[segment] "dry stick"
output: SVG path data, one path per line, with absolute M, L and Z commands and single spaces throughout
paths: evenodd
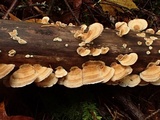
M 9 9 L 8 9 L 6 13 L 3 17 L 3 19 L 7 19 L 8 14 L 9 14 L 17 2 L 17 0 L 14 0 L 12 4 Z
M 126 95 L 122 94 L 124 93 L 120 93 L 116 95 L 115 94 L 115 99 L 119 101 L 124 107 L 135 119 L 140 120 L 144 120 L 145 119 L 145 115 L 133 104 L 129 95 L 128 94 Z
M 147 120 L 151 119 L 151 117 L 152 117 L 160 112 L 160 109 L 157 110 L 149 115 L 150 116 L 148 116 L 144 119 Z
M 77 21 L 78 25 L 81 25 L 80 21 L 79 21 L 72 10 L 70 6 L 66 0 L 64 0 L 65 3 L 72 14 L 72 15 L 75 19 Z

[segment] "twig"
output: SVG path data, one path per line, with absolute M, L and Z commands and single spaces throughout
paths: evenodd
M 67 1 L 68 0 L 64 0 L 64 1 L 72 15 L 75 19 L 80 26 L 81 24 L 79 20 L 78 20 L 71 8 Z
M 6 19 L 7 19 L 8 14 L 9 14 L 17 2 L 17 0 L 14 0 L 10 7 L 7 11 L 5 15 L 1 18 Z
M 157 110 L 146 117 L 145 120 L 147 120 L 154 116 L 155 115 L 160 112 L 160 109 Z

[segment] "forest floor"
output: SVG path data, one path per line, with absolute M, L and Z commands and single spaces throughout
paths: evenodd
M 12 118 L 7 117 L 3 120 L 13 119 L 18 120 L 22 120 L 22 118 L 25 120 L 33 118 L 33 119 L 38 120 L 135 120 L 159 120 L 160 116 L 160 87 L 151 85 L 143 86 L 139 86 L 132 88 L 125 88 L 118 86 L 113 86 L 101 84 L 91 85 L 85 86 L 78 88 L 74 89 L 70 89 L 60 85 L 56 85 L 50 88 L 39 88 L 34 85 L 30 85 L 22 88 L 17 88 L 17 89 L 5 87 L 1 82 L 0 84 L 0 99 L 2 103 L 4 102 L 5 108 L 0 107 L 0 120 L 3 114 L 6 110 L 7 116 L 12 116 Z M 153 28 L 156 32 L 160 27 L 160 1 L 156 0 L 133 0 L 128 0 L 128 2 L 124 2 L 124 0 L 119 0 L 116 4 L 115 0 L 103 0 L 99 1 L 93 0 L 11 0 L 4 0 L 0 2 L 0 18 L 3 19 L 18 21 L 38 22 L 38 20 L 47 15 L 50 19 L 50 22 L 60 21 L 67 24 L 72 23 L 76 25 L 86 24 L 88 25 L 95 22 L 100 22 L 106 27 L 114 29 L 114 24 L 118 21 L 123 21 L 127 22 L 134 18 L 141 18 L 146 19 L 149 24 L 148 27 Z M 20 118 L 14 117 L 18 115 L 22 116 Z M 25 116 L 30 116 L 31 118 L 25 118 Z

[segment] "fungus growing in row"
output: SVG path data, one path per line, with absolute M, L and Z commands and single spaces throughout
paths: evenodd
M 77 49 L 77 53 L 81 56 L 86 56 L 90 54 L 91 50 L 85 47 L 78 47 Z
M 135 64 L 138 59 L 138 55 L 135 53 L 132 53 L 123 55 L 121 54 L 117 56 L 119 57 L 115 57 L 117 58 L 115 59 L 119 61 L 121 65 L 125 66 L 129 66 Z
M 56 41 L 61 42 L 62 40 L 63 39 L 59 37 L 56 37 L 52 39 L 54 40 L 52 41 Z
M 145 70 L 140 73 L 140 75 L 141 79 L 142 79 L 147 82 L 155 82 L 160 79 L 160 66 L 156 65 L 152 64 L 154 65 L 149 65 Z
M 18 33 L 16 29 L 15 28 L 12 32 L 8 32 L 10 36 L 12 39 L 18 35 Z
M 156 33 L 156 35 L 160 35 L 160 31 L 159 29 Z
M 82 71 L 79 67 L 75 66 L 71 67 L 70 71 L 67 75 L 65 79 L 64 79 L 62 84 L 67 87 L 70 88 L 74 88 L 81 87 L 83 85 L 82 78 Z
M 9 81 L 10 86 L 15 88 L 20 87 L 22 87 L 30 84 L 37 78 L 36 71 L 32 65 L 28 64 L 24 64 L 20 66 L 19 69 L 12 74 Z
M 101 47 L 101 54 L 105 54 L 108 53 L 109 49 L 109 47 Z
M 153 44 L 153 40 L 150 38 L 144 38 L 146 46 L 149 46 Z
M 146 37 L 146 33 L 142 32 L 140 33 L 135 34 L 139 37 Z
M 150 36 L 150 39 L 154 41 L 154 40 L 158 39 L 158 38 L 154 36 Z
M 56 68 L 55 75 L 57 78 L 61 78 L 67 75 L 67 71 L 61 66 L 59 66 Z
M 132 74 L 130 75 L 129 75 L 121 79 L 119 85 L 123 87 L 128 87 L 126 86 L 130 87 L 134 87 L 138 85 L 141 81 L 140 77 L 138 77 L 140 76 L 136 74 Z
M 33 66 L 36 71 L 37 78 L 36 78 L 35 82 L 40 82 L 44 80 L 46 78 L 52 73 L 53 69 L 52 68 L 48 68 L 40 65 L 41 64 L 34 64 Z
M 1 79 L 7 75 L 14 69 L 15 65 L 13 64 L 0 64 L 0 79 Z
M 122 37 L 124 35 L 128 34 L 130 30 L 130 28 L 128 27 L 126 22 L 118 22 L 115 24 L 115 28 L 118 32 L 115 33 L 120 37 Z
M 47 16 L 46 16 L 42 18 L 41 21 L 42 24 L 49 24 L 49 22 L 50 18 Z
M 114 61 L 111 65 L 112 69 L 113 67 L 115 71 L 113 77 L 112 76 L 111 81 L 115 81 L 119 80 L 128 75 L 131 73 L 132 73 L 133 69 L 129 66 L 122 66 L 122 65 L 115 62 Z
M 40 82 L 36 82 L 36 85 L 39 87 L 43 87 L 43 88 L 47 87 L 51 87 L 57 83 L 58 82 L 58 78 L 56 78 L 54 73 L 51 73 L 49 76 L 42 81 Z
M 11 57 L 15 56 L 16 52 L 16 50 L 12 49 L 10 51 L 9 49 L 8 56 Z
M 151 34 L 155 34 L 155 33 L 154 29 L 150 28 L 148 28 L 148 30 L 147 28 L 145 32 Z
M 101 48 L 92 48 L 90 54 L 90 55 L 95 56 L 99 56 L 100 55 L 102 51 Z
M 82 76 L 83 82 L 84 85 L 88 84 L 92 84 L 99 83 L 103 81 L 103 77 L 101 76 L 103 71 L 101 70 L 105 67 L 105 63 L 101 61 L 90 61 L 92 60 L 88 61 L 84 63 L 83 62 L 82 68 L 82 72 L 83 78 Z
M 75 37 L 80 38 L 86 43 L 89 43 L 95 39 L 95 38 L 99 37 L 99 36 L 102 32 L 104 28 L 102 24 L 98 23 L 94 23 L 90 25 L 89 28 L 88 32 L 87 33 L 83 33 L 79 34 Z
M 145 19 L 141 19 L 135 18 L 137 19 L 130 20 L 128 23 L 128 27 L 132 30 L 138 32 L 139 32 L 147 28 L 148 24 L 146 20 Z
M 140 86 L 145 86 L 149 84 L 149 82 L 147 82 L 141 79 L 141 82 L 137 85 Z
M 113 76 L 115 71 L 114 68 L 108 66 L 104 66 L 104 68 L 102 68 L 102 70 L 101 75 L 103 79 L 102 83 L 107 83 Z
M 160 85 L 160 79 L 158 79 L 158 80 L 154 82 L 149 82 L 153 85 Z

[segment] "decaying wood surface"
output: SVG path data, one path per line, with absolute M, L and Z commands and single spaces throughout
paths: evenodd
M 101 35 L 94 40 L 94 44 L 92 46 L 96 47 L 105 46 L 109 47 L 110 49 L 108 53 L 104 55 L 100 55 L 95 57 L 93 56 L 88 56 L 82 57 L 77 54 L 76 50 L 81 40 L 75 38 L 71 30 L 81 29 L 78 27 L 54 27 L 56 26 L 48 27 L 42 27 L 42 24 L 31 23 L 21 22 L 17 22 L 5 20 L 0 20 L 0 51 L 1 49 L 0 56 L 0 63 L 12 63 L 18 66 L 25 63 L 29 63 L 33 64 L 36 63 L 40 63 L 41 65 L 50 66 L 55 69 L 58 66 L 63 66 L 67 71 L 73 66 L 77 66 L 81 67 L 83 63 L 89 60 L 100 60 L 105 62 L 109 67 L 112 62 L 117 62 L 116 57 L 120 54 L 124 54 L 134 52 L 138 54 L 138 61 L 132 66 L 133 70 L 133 73 L 139 73 L 144 70 L 149 62 L 154 62 L 160 58 L 159 48 L 160 40 L 155 40 L 152 45 L 153 49 L 149 50 L 149 46 L 146 46 L 144 38 L 140 37 L 137 37 L 135 32 L 130 31 L 126 36 L 120 37 L 116 35 L 116 31 L 109 29 L 105 29 Z M 18 32 L 18 36 L 27 41 L 27 44 L 20 44 L 12 39 L 8 33 L 14 30 L 15 28 Z M 8 56 L 8 52 L 12 49 L 16 50 L 15 56 L 11 57 Z M 61 42 L 52 40 L 56 37 L 62 38 Z M 34 56 L 30 58 L 24 57 L 28 54 Z M 138 41 L 142 42 L 142 46 L 137 44 Z M 150 54 L 146 54 L 147 51 L 151 51 Z M 128 45 L 125 49 L 124 45 Z M 152 34 L 148 36 L 153 36 Z

